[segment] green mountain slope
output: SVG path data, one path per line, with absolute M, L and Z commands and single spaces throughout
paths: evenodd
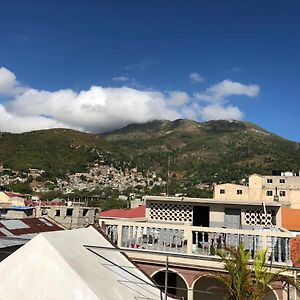
M 88 163 L 92 162 L 101 155 L 108 159 L 112 159 L 107 151 L 111 151 L 111 147 L 98 135 L 84 133 L 66 129 L 52 129 L 48 130 L 35 131 L 19 134 L 1 133 L 0 138 L 0 161 L 5 167 L 17 170 L 27 170 L 30 168 L 44 169 L 50 176 L 62 176 L 68 172 L 76 172 L 84 170 Z
M 0 162 L 6 167 L 16 170 L 27 170 L 31 168 L 44 169 L 48 174 L 48 178 L 62 177 L 67 173 L 82 172 L 89 164 L 97 160 L 109 165 L 113 164 L 117 168 L 132 167 L 136 166 L 141 172 L 153 171 L 166 180 L 169 169 L 169 185 L 174 193 L 192 189 L 201 183 L 229 182 L 233 181 L 237 182 L 253 173 L 271 174 L 273 170 L 293 171 L 298 172 L 300 168 L 300 150 L 298 144 L 284 139 L 269 132 L 251 123 L 232 121 L 212 121 L 200 123 L 195 121 L 185 120 L 167 121 L 163 120 L 140 124 L 131 124 L 126 127 L 103 135 L 89 134 L 66 129 L 59 129 L 43 130 L 20 134 L 0 133 Z
M 104 135 L 105 140 L 115 148 L 121 149 L 123 153 L 127 154 L 143 169 L 157 169 L 166 177 L 168 166 L 168 159 L 170 155 L 170 171 L 173 181 L 185 182 L 189 185 L 204 182 L 210 183 L 222 181 L 237 181 L 252 173 L 260 173 L 269 174 L 274 170 L 291 170 L 298 171 L 300 167 L 300 150 L 297 143 L 292 142 L 270 133 L 252 123 L 233 121 L 211 121 L 202 123 L 188 120 L 178 120 L 174 121 L 155 121 L 144 124 L 134 124 Z

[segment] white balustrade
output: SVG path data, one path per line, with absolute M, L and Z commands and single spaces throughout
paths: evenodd
M 289 232 L 275 231 L 270 231 L 248 230 L 221 228 L 198 227 L 186 225 L 180 225 L 140 222 L 131 222 L 111 220 L 105 220 L 105 230 L 106 234 L 111 241 L 120 247 L 129 248 L 144 249 L 154 251 L 172 252 L 191 255 L 204 255 L 211 256 L 216 255 L 218 250 L 228 247 L 236 247 L 241 243 L 245 244 L 245 249 L 251 254 L 251 258 L 253 258 L 258 249 L 268 249 L 268 260 L 273 262 L 290 264 L 291 260 L 290 253 L 290 242 L 291 236 Z

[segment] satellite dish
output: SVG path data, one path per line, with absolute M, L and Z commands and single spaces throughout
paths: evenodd
M 67 204 L 68 207 L 71 207 L 73 203 L 71 202 L 73 201 L 68 201 Z

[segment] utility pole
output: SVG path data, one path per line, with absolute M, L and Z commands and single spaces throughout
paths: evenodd
M 168 160 L 167 175 L 167 196 L 169 196 L 169 190 L 170 176 L 170 152 L 169 152 L 168 156 Z

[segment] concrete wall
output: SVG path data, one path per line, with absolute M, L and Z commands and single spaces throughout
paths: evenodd
M 24 199 L 20 197 L 15 197 L 11 198 L 7 196 L 4 192 L 0 192 L 0 201 L 1 205 L 3 203 L 16 206 L 24 206 L 25 204 Z
M 192 225 L 194 216 L 193 211 L 193 206 L 204 206 L 209 207 L 209 226 L 215 228 L 221 228 L 225 226 L 225 209 L 239 209 L 241 212 L 240 224 L 242 229 L 254 228 L 261 225 L 266 226 L 276 225 L 281 226 L 281 221 L 280 206 L 266 206 L 267 216 L 266 216 L 262 202 L 258 202 L 257 205 L 236 204 L 218 203 L 200 203 L 174 202 L 169 201 L 147 201 L 147 211 L 148 221 L 163 223 L 182 224 L 188 224 Z M 157 206 L 161 208 L 155 208 L 155 219 L 151 219 L 150 216 L 151 206 L 154 207 L 155 202 L 160 203 L 164 202 L 165 206 Z M 272 222 L 260 223 L 267 219 Z M 271 210 L 275 213 L 270 214 Z
M 292 208 L 300 208 L 300 176 L 263 176 L 255 174 L 249 176 L 249 186 L 240 185 L 227 183 L 223 184 L 215 185 L 214 190 L 214 199 L 219 200 L 224 200 L 259 201 L 271 202 L 276 200 L 274 200 L 274 195 L 283 204 Z M 236 190 L 241 190 L 243 194 L 238 194 Z M 221 189 L 225 191 L 225 193 L 221 193 Z
M 210 206 L 210 227 L 215 227 L 220 228 L 224 226 L 224 206 L 213 204 L 211 205 Z
M 227 184 L 223 184 L 215 185 L 214 190 L 214 199 L 219 200 L 233 200 L 248 201 L 249 195 L 249 187 L 247 186 L 235 184 L 225 183 Z M 225 193 L 221 193 L 221 189 L 225 191 Z M 241 194 L 237 192 L 241 190 Z
M 36 213 L 37 217 L 43 216 L 47 215 L 49 217 L 62 225 L 68 229 L 73 229 L 83 227 L 86 225 L 95 223 L 95 218 L 97 217 L 99 209 L 90 207 L 72 206 L 53 206 L 49 207 L 36 207 Z

